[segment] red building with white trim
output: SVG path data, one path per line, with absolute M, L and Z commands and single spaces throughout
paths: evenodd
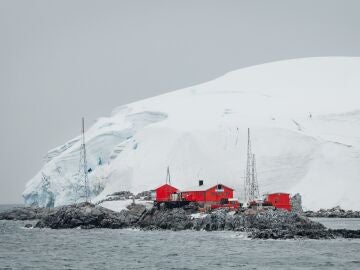
M 203 185 L 203 183 L 200 179 L 199 184 L 199 186 L 190 189 L 185 191 L 181 191 L 180 194 L 181 194 L 181 198 L 186 201 L 190 201 L 202 203 L 218 203 L 227 201 L 229 199 L 233 198 L 234 189 L 233 189 L 222 184 L 220 184 L 208 186 Z
M 184 191 L 180 191 L 176 188 L 168 184 L 165 184 L 155 189 L 155 203 L 167 202 L 169 207 L 177 207 L 185 205 L 191 202 L 196 202 L 204 207 L 213 209 L 225 207 L 235 209 L 239 208 L 238 200 L 233 198 L 234 191 L 235 190 L 231 188 L 222 184 L 210 185 L 205 186 L 202 180 L 199 181 L 199 186 L 194 187 Z
M 172 195 L 177 193 L 178 191 L 178 189 L 168 184 L 165 184 L 155 189 L 155 201 L 162 202 L 167 201 L 171 201 L 172 199 Z

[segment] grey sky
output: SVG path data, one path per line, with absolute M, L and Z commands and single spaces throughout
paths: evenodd
M 0 203 L 22 202 L 21 194 L 25 184 L 41 167 L 43 157 L 48 150 L 79 134 L 80 118 L 84 114 L 89 125 L 98 117 L 108 115 L 114 107 L 136 100 L 206 81 L 232 70 L 251 65 L 283 59 L 313 56 L 360 56 L 360 1 L 288 1 L 209 1 L 148 1 L 98 1 L 0 0 L 0 121 L 1 125 L 0 140 Z

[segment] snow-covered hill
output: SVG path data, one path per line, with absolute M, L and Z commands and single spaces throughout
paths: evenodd
M 234 71 L 212 81 L 116 108 L 110 117 L 101 118 L 86 132 L 88 157 L 88 163 L 92 171 L 89 175 L 94 200 L 99 200 L 108 194 L 122 190 L 137 192 L 152 189 L 164 183 L 166 174 L 166 167 L 170 166 L 173 185 L 179 188 L 194 186 L 200 178 L 209 183 L 221 182 L 235 188 L 241 198 L 245 165 L 247 128 L 251 128 L 253 149 L 257 156 L 258 177 L 261 193 L 280 191 L 302 194 L 305 207 L 309 209 L 328 208 L 338 205 L 344 208 L 360 210 L 360 58 L 331 57 L 297 59 L 265 64 Z M 82 184 L 78 178 L 80 141 L 78 137 L 48 152 L 44 166 L 28 183 L 23 193 L 26 203 L 48 204 L 50 200 L 55 200 L 55 205 L 70 203 L 80 199 Z

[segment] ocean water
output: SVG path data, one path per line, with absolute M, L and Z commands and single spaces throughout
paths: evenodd
M 233 232 L 159 231 L 119 230 L 101 229 L 87 230 L 75 229 L 69 230 L 29 229 L 23 228 L 27 221 L 0 221 L 0 269 L 168 269 L 314 269 L 360 269 L 360 240 L 346 240 L 342 239 L 332 240 L 248 240 L 244 234 Z M 360 220 L 350 221 L 352 228 L 360 228 Z M 346 220 L 341 220 L 342 226 L 346 226 Z

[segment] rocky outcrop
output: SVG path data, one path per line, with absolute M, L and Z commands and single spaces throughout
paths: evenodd
M 360 230 L 356 230 L 340 229 L 331 229 L 329 230 L 334 236 L 338 237 L 345 238 L 360 238 Z
M 329 232 L 322 224 L 313 221 L 296 213 L 279 210 L 254 211 L 236 212 L 230 212 L 224 209 L 220 209 L 207 214 L 200 218 L 192 218 L 192 216 L 187 214 L 185 210 L 180 208 L 166 209 L 161 210 L 153 209 L 144 215 L 137 224 L 140 227 L 146 229 L 163 229 L 180 230 L 189 229 L 213 231 L 222 230 L 244 231 L 249 233 L 250 237 L 255 238 L 269 238 L 278 239 L 301 238 L 310 238 L 314 239 L 327 238 L 334 238 L 335 236 Z
M 310 217 L 316 217 L 335 218 L 360 218 L 360 211 L 345 210 L 340 208 L 338 205 L 337 207 L 336 207 L 329 209 L 321 209 L 318 211 L 305 211 L 304 214 L 305 216 Z
M 311 220 L 297 213 L 280 210 L 250 211 L 236 212 L 230 212 L 224 209 L 217 210 L 199 217 L 195 217 L 182 208 L 166 209 L 153 209 L 142 215 L 142 216 L 136 224 L 140 228 L 149 230 L 158 229 L 183 230 L 188 229 L 214 231 L 225 230 L 240 231 L 247 232 L 251 238 L 256 239 L 331 239 L 339 237 L 344 238 L 360 238 L 360 230 L 330 230 L 320 223 Z
M 187 205 L 182 208 L 168 208 L 164 203 L 147 210 L 145 206 L 137 204 L 130 205 L 127 210 L 123 210 L 120 212 L 115 212 L 101 206 L 88 203 L 81 203 L 66 206 L 58 207 L 38 215 L 40 219 L 35 226 L 41 228 L 63 229 L 80 227 L 84 229 L 101 228 L 110 228 L 114 229 L 125 228 L 139 228 L 145 230 L 184 230 L 188 229 L 195 230 L 218 231 L 223 230 L 240 231 L 248 233 L 249 237 L 256 239 L 296 239 L 300 238 L 313 239 L 330 239 L 338 237 L 347 238 L 360 238 L 360 230 L 330 230 L 321 224 L 310 219 L 298 213 L 272 209 L 255 211 L 250 209 L 243 211 L 230 211 L 226 209 L 218 209 L 208 213 L 199 213 L 197 204 L 191 204 Z M 11 214 L 18 213 L 25 219 L 25 215 L 15 211 Z M 33 215 L 29 215 L 26 217 L 33 217 Z
M 88 203 L 82 203 L 78 204 L 70 205 L 55 208 L 53 212 L 41 218 L 41 220 L 35 226 L 42 228 L 47 227 L 55 229 L 60 229 L 80 227 L 85 229 L 100 228 L 111 228 L 113 229 L 129 227 L 135 224 L 139 219 L 145 210 L 145 206 L 139 205 L 133 206 L 128 210 L 124 210 L 120 212 L 115 212 L 97 205 L 95 205 Z
M 53 211 L 52 210 L 48 208 L 32 207 L 18 207 L 0 212 L 0 220 L 30 220 L 39 219 L 48 214 Z
M 159 229 L 178 230 L 191 229 L 193 226 L 190 215 L 185 212 L 187 211 L 182 208 L 166 209 L 162 209 L 152 208 L 151 210 L 147 211 L 139 221 L 138 220 L 137 226 L 144 229 Z

